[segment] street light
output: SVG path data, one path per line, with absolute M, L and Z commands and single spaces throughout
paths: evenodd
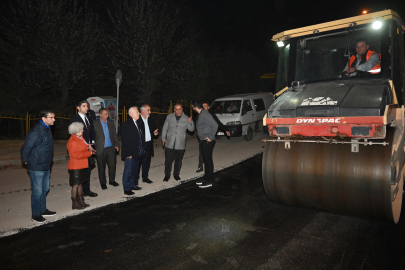
M 116 133 L 118 133 L 118 125 L 119 109 L 119 89 L 120 85 L 122 82 L 122 74 L 121 70 L 116 71 L 115 80 L 117 87 L 117 112 L 116 129 Z

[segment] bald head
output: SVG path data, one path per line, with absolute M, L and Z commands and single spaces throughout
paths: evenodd
M 176 104 L 174 108 L 175 115 L 177 116 L 181 116 L 183 112 L 183 108 L 182 105 L 178 104 Z
M 139 114 L 140 116 L 139 112 L 138 107 L 134 106 L 130 108 L 128 112 L 129 116 L 135 120 L 138 120 L 139 118 Z

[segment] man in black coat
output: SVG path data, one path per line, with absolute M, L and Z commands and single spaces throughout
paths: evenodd
M 129 109 L 128 113 L 130 117 L 121 126 L 121 137 L 122 143 L 121 152 L 121 156 L 125 161 L 124 166 L 123 179 L 124 195 L 132 195 L 136 194 L 131 190 L 137 190 L 141 189 L 135 183 L 135 179 L 139 174 L 139 165 L 141 157 L 143 154 L 143 144 L 144 146 L 142 128 L 137 122 L 140 116 L 138 108 L 135 106 Z
M 82 100 L 77 103 L 78 114 L 71 118 L 69 122 L 69 125 L 74 122 L 79 122 L 84 125 L 83 136 L 84 140 L 90 145 L 90 151 L 94 150 L 91 145 L 95 143 L 95 138 L 96 136 L 93 121 L 92 119 L 87 117 L 86 115 L 89 109 L 87 100 Z M 83 184 L 83 188 L 84 196 L 96 197 L 99 195 L 90 190 L 90 182 L 91 168 L 95 163 L 94 158 L 91 156 L 88 158 L 89 164 L 87 176 L 88 181 Z
M 203 103 L 203 108 L 209 112 L 218 125 L 218 129 L 225 133 L 226 133 L 227 137 L 230 138 L 231 134 L 218 118 L 214 112 L 209 110 L 210 106 L 209 107 L 208 103 Z M 203 171 L 203 158 L 201 150 L 199 153 L 199 162 L 198 167 L 196 171 L 197 173 Z
M 143 182 L 150 184 L 153 183 L 148 177 L 149 169 L 150 169 L 151 157 L 154 155 L 153 138 L 158 135 L 158 130 L 156 125 L 154 121 L 150 118 L 151 110 L 151 106 L 145 104 L 140 107 L 141 112 L 141 116 L 137 121 L 142 128 L 143 133 L 143 137 L 144 147 L 143 145 L 144 152 L 140 160 L 140 165 L 142 168 L 142 176 Z M 139 174 L 135 177 L 139 179 Z M 137 185 L 138 180 L 136 180 Z

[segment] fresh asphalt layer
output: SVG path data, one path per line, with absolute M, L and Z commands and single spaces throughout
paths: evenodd
M 0 264 L 2 269 L 187 269 L 401 269 L 405 263 L 404 252 L 405 217 L 397 225 L 376 221 L 274 204 L 268 201 L 263 188 L 261 173 L 261 154 L 240 164 L 214 174 L 213 188 L 201 189 L 192 181 L 146 196 L 106 206 L 50 223 L 6 237 L 0 238 Z
M 83 211 L 71 210 L 71 188 L 68 182 L 68 173 L 66 156 L 67 152 L 66 145 L 67 141 L 54 141 L 54 164 L 51 169 L 50 182 L 50 190 L 47 196 L 47 208 L 52 211 L 56 211 L 57 215 L 47 218 L 47 224 L 73 215 L 77 215 L 107 205 L 126 201 L 130 199 L 144 196 L 170 188 L 203 176 L 203 173 L 196 173 L 198 162 L 198 143 L 195 135 L 189 135 L 180 173 L 181 181 L 175 181 L 173 177 L 167 182 L 163 182 L 164 174 L 164 150 L 159 141 L 155 142 L 155 154 L 151 162 L 149 177 L 154 183 L 148 185 L 140 180 L 139 184 L 142 190 L 136 191 L 134 196 L 123 195 L 122 176 L 124 168 L 124 164 L 119 155 L 117 161 L 116 180 L 121 186 L 115 187 L 107 184 L 108 190 L 102 190 L 98 178 L 97 167 L 92 170 L 90 187 L 92 191 L 98 193 L 98 197 L 90 198 L 86 196 L 86 202 L 91 206 Z M 21 167 L 21 162 L 19 151 L 24 141 L 0 141 L 0 162 L 13 165 L 5 169 L 0 169 L 0 237 L 11 235 L 40 225 L 31 220 L 31 207 L 30 203 L 31 189 L 29 176 L 26 169 Z M 258 132 L 251 141 L 245 141 L 243 137 L 227 139 L 223 138 L 216 141 L 213 153 L 215 171 L 219 171 L 234 165 L 242 161 L 262 153 L 265 143 L 261 140 L 268 137 L 264 134 Z

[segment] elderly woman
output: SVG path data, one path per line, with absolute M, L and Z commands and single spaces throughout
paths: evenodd
M 83 189 L 82 184 L 87 181 L 88 156 L 89 158 L 95 150 L 92 150 L 83 138 L 83 131 L 84 125 L 79 122 L 73 122 L 68 128 L 69 133 L 71 136 L 67 144 L 67 147 L 69 154 L 70 159 L 68 164 L 69 174 L 69 182 L 72 187 L 71 193 L 72 205 L 72 209 L 83 209 L 89 205 L 85 204 L 83 196 Z

